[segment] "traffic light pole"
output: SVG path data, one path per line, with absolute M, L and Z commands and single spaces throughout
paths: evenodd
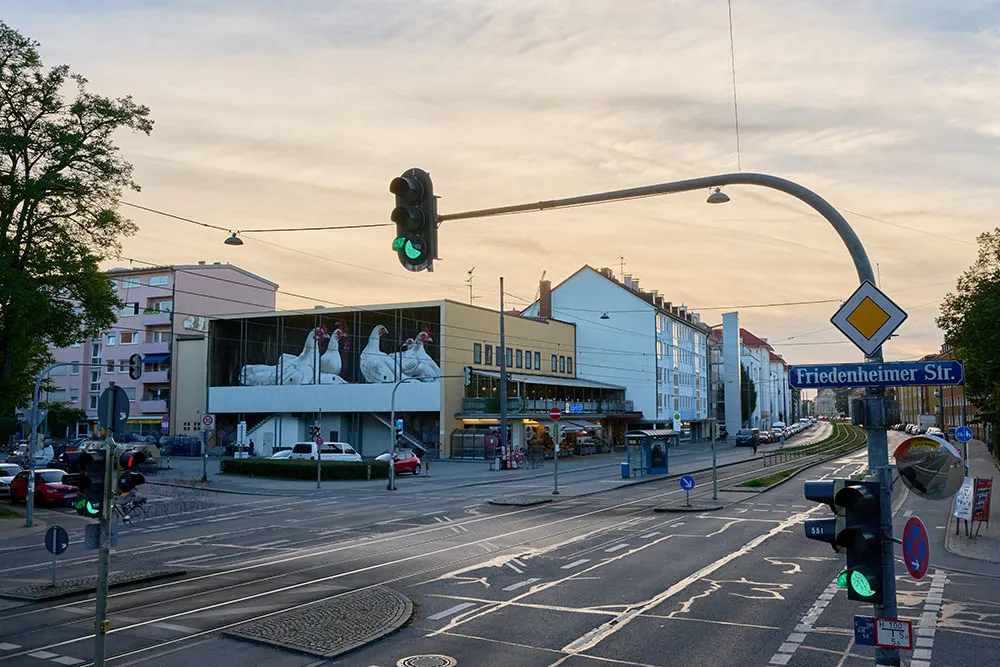
M 95 667 L 104 667 L 106 634 L 108 629 L 107 613 L 111 536 L 111 506 L 115 447 L 113 437 L 116 407 L 114 381 L 110 385 L 112 392 L 112 399 L 108 401 L 107 432 L 105 443 L 105 456 L 104 493 L 99 521 L 100 531 L 98 575 L 96 588 L 94 662 Z
M 526 212 L 539 211 L 691 191 L 731 185 L 750 185 L 764 187 L 783 192 L 800 200 L 822 215 L 835 229 L 851 256 L 860 282 L 876 282 L 870 261 L 860 240 L 845 218 L 831 204 L 814 192 L 792 181 L 771 175 L 747 172 L 724 174 L 567 198 L 438 215 L 438 222 L 488 217 Z M 895 618 L 897 611 L 893 553 L 891 495 L 888 465 L 887 437 L 884 424 L 886 411 L 883 388 L 868 388 L 866 392 L 869 472 L 880 480 L 884 586 L 883 604 L 875 607 L 876 616 L 884 618 Z M 878 667 L 897 667 L 901 664 L 898 649 L 876 648 L 876 660 Z M 867 363 L 881 363 L 883 359 L 881 347 L 868 359 Z M 506 396 L 501 396 L 501 405 L 505 405 Z

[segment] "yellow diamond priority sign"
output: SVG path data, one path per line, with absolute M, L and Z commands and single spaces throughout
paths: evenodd
M 868 356 L 872 355 L 907 318 L 907 314 L 872 283 L 866 280 L 831 318 L 831 322 Z

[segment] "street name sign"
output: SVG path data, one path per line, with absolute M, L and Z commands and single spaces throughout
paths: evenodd
M 856 387 L 964 385 L 964 362 L 956 360 L 926 362 L 893 362 L 873 364 L 864 363 L 793 366 L 789 367 L 789 385 L 794 388 L 809 389 Z
M 872 355 L 907 318 L 907 314 L 872 283 L 865 280 L 833 316 L 831 322 L 868 356 Z
M 879 647 L 913 650 L 912 634 L 912 626 L 910 621 L 897 619 L 875 618 L 875 645 Z

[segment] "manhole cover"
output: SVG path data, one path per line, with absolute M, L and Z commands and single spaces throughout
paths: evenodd
M 420 655 L 404 658 L 396 662 L 397 667 L 454 667 L 458 664 L 456 659 L 443 655 Z

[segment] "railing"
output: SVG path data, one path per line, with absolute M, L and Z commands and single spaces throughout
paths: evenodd
M 634 405 L 632 400 L 608 401 L 572 401 L 549 399 L 522 399 L 518 397 L 509 397 L 507 405 L 508 412 L 514 414 L 545 414 L 553 407 L 558 407 L 562 409 L 565 416 L 569 417 L 573 415 L 596 415 L 634 412 Z M 499 399 L 485 398 L 463 398 L 462 410 L 463 414 L 498 414 L 500 407 Z
M 764 467 L 787 462 L 802 458 L 819 455 L 826 456 L 844 454 L 855 450 L 865 445 L 867 441 L 867 434 L 862 428 L 848 425 L 834 424 L 833 434 L 821 441 L 806 445 L 786 447 L 764 453 L 762 458 Z

